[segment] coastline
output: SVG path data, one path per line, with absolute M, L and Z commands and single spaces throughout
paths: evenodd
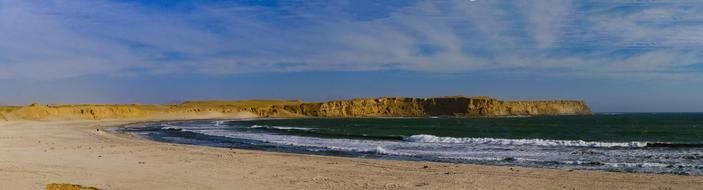
M 568 170 L 463 164 L 366 159 L 283 153 L 174 144 L 152 141 L 121 132 L 109 132 L 104 129 L 145 122 L 174 121 L 173 119 L 155 119 L 96 121 L 54 121 L 50 122 L 20 121 L 0 122 L 0 180 L 4 186 L 16 189 L 41 189 L 48 183 L 71 183 L 108 189 L 517 189 L 696 189 L 703 186 L 703 177 L 654 174 L 604 172 L 600 171 Z
M 592 112 L 585 102 L 578 100 L 538 100 L 520 101 L 500 100 L 485 96 L 475 97 L 454 96 L 450 97 L 418 98 L 396 97 L 362 98 L 321 102 L 305 102 L 297 100 L 249 100 L 227 101 L 186 101 L 179 104 L 87 104 L 65 105 L 60 104 L 46 105 L 35 103 L 28 106 L 14 106 L 6 107 L 0 106 L 0 121 L 27 120 L 39 121 L 94 120 L 143 118 L 172 117 L 276 117 L 291 118 L 310 117 L 349 118 L 378 117 L 420 117 L 445 116 L 464 117 L 530 115 L 591 115 Z

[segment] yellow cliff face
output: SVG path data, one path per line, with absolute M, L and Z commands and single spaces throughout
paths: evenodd
M 534 115 L 568 115 L 591 114 L 590 108 L 582 101 L 572 101 L 568 100 L 558 101 L 504 101 L 498 100 L 488 97 L 453 97 L 419 98 L 385 97 L 386 98 L 360 99 L 324 102 L 325 103 L 309 103 L 298 105 L 290 105 L 283 107 L 287 111 L 299 115 L 321 117 L 412 117 L 435 116 L 469 117 L 484 116 Z
M 295 100 L 284 101 L 274 100 L 215 101 L 189 101 L 181 104 L 167 105 L 48 105 L 34 104 L 22 107 L 0 107 L 0 120 L 34 120 L 38 121 L 57 120 L 94 120 L 117 119 L 157 118 L 181 119 L 198 118 L 222 118 L 239 116 L 262 117 L 413 117 L 436 116 L 471 117 L 480 116 L 533 115 L 560 115 L 591 114 L 590 108 L 582 101 L 504 101 L 486 97 L 447 97 L 425 98 L 383 97 L 379 98 L 358 99 L 308 103 Z
M 564 115 L 587 114 L 591 114 L 590 108 L 582 101 L 500 101 L 495 114 L 498 115 Z

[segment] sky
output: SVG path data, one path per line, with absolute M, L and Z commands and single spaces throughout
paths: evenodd
M 703 112 L 703 2 L 695 0 L 464 0 L 230 0 L 0 0 L 0 105 L 25 105 L 33 102 L 50 103 L 175 103 L 186 100 L 225 99 L 297 99 L 313 101 L 386 96 L 424 97 L 458 95 L 474 96 L 485 95 L 503 99 L 584 99 L 596 112 Z

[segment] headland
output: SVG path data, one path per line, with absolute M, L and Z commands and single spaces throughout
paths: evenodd
M 305 102 L 297 100 L 253 100 L 231 101 L 187 101 L 180 104 L 152 105 L 137 104 L 119 105 L 90 104 L 80 105 L 45 105 L 38 103 L 27 106 L 0 107 L 0 120 L 10 121 L 21 120 L 44 121 L 81 120 L 131 119 L 166 118 L 204 118 L 227 117 L 275 117 L 280 118 L 303 117 L 417 117 L 438 116 L 461 117 L 485 117 L 519 115 L 569 115 L 592 114 L 591 110 L 583 101 L 575 100 L 512 101 L 500 100 L 485 96 L 475 97 L 454 96 L 450 97 L 421 98 L 387 97 L 345 100 L 322 102 Z

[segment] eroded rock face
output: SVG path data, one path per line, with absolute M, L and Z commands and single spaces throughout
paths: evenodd
M 0 107 L 0 120 L 92 120 L 146 118 L 164 117 L 185 119 L 196 118 L 230 117 L 244 113 L 250 116 L 265 117 L 410 117 L 443 116 L 469 117 L 482 116 L 535 115 L 564 115 L 591 114 L 591 109 L 582 101 L 504 101 L 486 97 L 448 97 L 426 98 L 383 97 L 379 98 L 360 99 L 307 103 L 300 101 L 275 101 L 271 100 L 188 102 L 174 105 L 48 105 L 34 104 L 24 107 L 4 108 Z
M 488 97 L 450 97 L 428 98 L 403 98 L 392 97 L 388 98 L 359 99 L 308 104 L 294 105 L 285 106 L 285 110 L 289 112 L 301 115 L 319 117 L 376 117 L 380 116 L 395 117 L 449 116 L 465 117 L 480 116 L 536 115 L 567 115 L 592 114 L 590 108 L 582 101 L 504 101 L 498 100 Z
M 495 110 L 495 115 L 569 115 L 588 114 L 592 114 L 591 109 L 582 101 L 499 101 L 498 105 Z

